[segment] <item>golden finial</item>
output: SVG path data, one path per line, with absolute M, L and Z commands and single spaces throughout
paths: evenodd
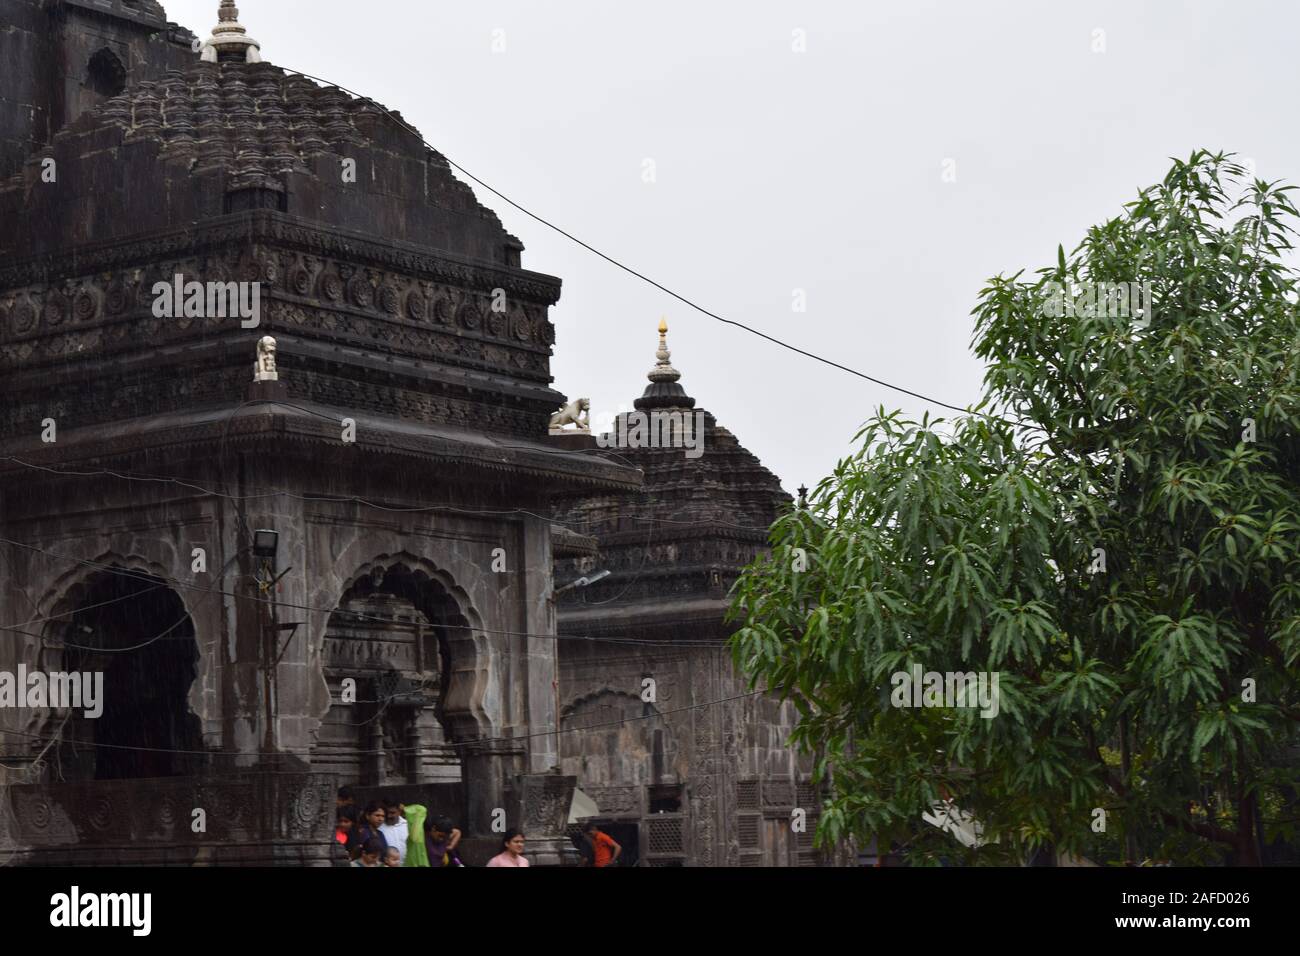
M 649 376 L 651 381 L 676 381 L 680 375 L 670 364 L 671 355 L 666 342 L 667 327 L 666 317 L 662 317 L 659 326 L 659 346 L 656 353 L 657 363 Z

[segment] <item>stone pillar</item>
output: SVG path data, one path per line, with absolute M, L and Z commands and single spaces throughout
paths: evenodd
M 544 773 L 559 768 L 556 729 L 558 721 L 557 705 L 557 641 L 552 637 L 556 632 L 555 608 L 551 599 L 553 578 L 550 525 L 548 521 L 529 518 L 524 525 L 524 629 L 530 636 L 525 639 L 526 667 L 526 717 L 528 732 L 528 770 L 533 773 Z
M 508 825 L 514 825 L 507 790 L 508 782 L 524 770 L 525 752 L 521 744 L 508 741 L 473 741 L 458 747 L 466 793 L 467 817 L 463 828 L 466 834 L 476 837 L 493 837 L 492 824 L 495 810 L 505 810 Z
M 416 710 L 414 714 L 408 729 L 406 745 L 410 748 L 407 752 L 407 759 L 403 762 L 406 768 L 406 776 L 409 783 L 420 783 L 424 782 L 423 768 L 426 748 L 430 743 L 422 729 L 420 719 L 422 711 Z
M 534 866 L 561 866 L 564 848 L 572 847 L 566 835 L 568 815 L 578 777 L 556 773 L 524 774 L 514 778 L 511 789 L 511 818 L 525 833 L 527 849 L 526 854 Z
M 266 722 L 263 656 L 265 652 L 265 613 L 255 581 L 258 571 L 257 562 L 251 553 L 251 545 L 232 520 L 225 529 L 229 537 L 228 551 L 238 557 L 225 579 L 226 589 L 232 596 L 224 598 L 229 638 L 225 643 L 222 673 L 222 705 L 225 727 L 225 747 L 231 752 L 236 766 L 247 767 L 256 764 L 264 755 Z
M 312 694 L 319 683 L 319 663 L 310 660 L 311 623 L 303 606 L 310 604 L 308 585 L 321 571 L 318 558 L 308 550 L 304 530 L 307 526 L 303 503 L 293 497 L 249 497 L 235 501 L 223 516 L 231 554 L 240 553 L 225 588 L 239 596 L 227 601 L 231 614 L 229 672 L 225 680 L 227 726 L 234 730 L 226 745 L 237 752 L 239 763 L 251 763 L 266 753 L 269 720 L 275 752 L 303 756 L 314 743 L 310 732 L 317 722 Z M 268 453 L 243 452 L 224 467 L 223 480 L 232 493 L 247 495 L 250 489 L 302 487 L 300 473 L 285 459 Z M 256 584 L 263 560 L 252 555 L 252 531 L 270 529 L 279 533 L 275 573 L 285 572 L 271 591 L 262 593 Z M 254 420 L 243 428 L 273 427 L 269 406 L 244 412 Z M 269 671 L 272 682 L 271 708 L 268 714 L 266 686 Z M 296 632 L 279 627 L 298 623 Z M 277 655 L 279 662 L 268 668 Z M 272 387 L 283 383 L 261 383 Z
M 366 734 L 367 752 L 364 758 L 364 773 L 377 785 L 387 784 L 382 719 L 378 716 L 383 707 L 383 703 L 375 703 L 368 708 L 372 711 Z

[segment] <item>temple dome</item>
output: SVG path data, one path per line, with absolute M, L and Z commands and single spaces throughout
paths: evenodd
M 276 175 L 305 167 L 305 159 L 330 153 L 338 153 L 367 140 L 358 124 L 359 116 L 380 117 L 379 108 L 332 88 L 326 88 L 267 64 L 202 64 L 187 74 L 172 72 L 162 81 L 144 83 L 107 101 L 83 123 L 80 132 L 109 128 L 121 129 L 128 141 L 152 140 L 161 146 L 165 155 L 185 154 L 195 169 L 222 165 L 239 177 L 261 177 L 273 182 Z
M 0 213 L 15 218 L 69 223 L 57 247 L 175 227 L 249 208 L 272 208 L 302 218 L 469 256 L 476 260 L 517 267 L 523 246 L 453 173 L 444 156 L 425 146 L 399 114 L 263 62 L 203 62 L 196 56 L 190 70 L 168 72 L 161 79 L 137 83 L 101 104 L 55 135 L 52 144 L 0 187 Z M 57 161 L 60 189 L 38 189 L 46 159 Z M 0 251 L 18 255 L 55 251 L 51 249 L 10 250 L 0 236 Z

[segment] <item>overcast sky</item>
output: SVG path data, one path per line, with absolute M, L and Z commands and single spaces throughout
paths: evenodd
M 330 79 L 400 111 L 438 150 L 514 200 L 711 310 L 873 375 L 963 407 L 982 394 L 982 367 L 970 354 L 971 310 L 986 276 L 1052 264 L 1058 242 L 1070 249 L 1084 234 L 1197 147 L 1229 150 L 1254 160 L 1261 176 L 1300 181 L 1300 138 L 1294 132 L 1300 4 L 1243 0 L 855 2 L 748 0 L 531 0 L 240 0 L 241 19 L 270 62 Z M 920 415 L 925 403 L 814 362 L 693 311 L 476 188 L 476 193 L 525 244 L 524 266 L 563 278 L 553 370 L 559 391 L 592 399 L 594 421 L 631 405 L 654 362 L 659 317 L 668 317 L 673 360 L 687 389 L 792 489 L 827 475 L 873 407 L 883 404 Z M 206 37 L 216 18 L 217 0 L 162 0 L 170 17 Z M 807 312 L 793 311 L 794 290 L 806 290 Z M 806 52 L 795 52 L 796 30 L 806 31 Z

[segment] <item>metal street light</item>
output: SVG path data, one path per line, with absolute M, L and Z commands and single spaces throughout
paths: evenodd
M 590 575 L 584 576 L 569 584 L 555 590 L 552 594 L 557 595 L 574 588 L 586 587 L 609 576 L 611 572 L 607 570 L 601 570 Z

